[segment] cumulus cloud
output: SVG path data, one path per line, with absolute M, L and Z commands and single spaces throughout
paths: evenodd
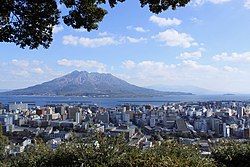
M 63 36 L 63 44 L 66 45 L 77 45 L 78 43 L 79 37 L 74 36 L 70 35 L 65 35 L 67 36 Z
M 25 78 L 30 76 L 30 73 L 26 70 L 21 70 L 15 71 L 17 70 L 13 70 L 12 69 L 11 74 L 16 77 L 20 77 Z
M 245 8 L 250 9 L 250 0 L 245 0 L 244 5 Z
M 237 62 L 248 62 L 249 64 L 250 60 L 250 52 L 238 53 L 225 53 L 227 52 L 213 56 L 213 60 L 218 61 L 222 61 Z
M 136 27 L 130 26 L 125 27 L 129 30 L 134 30 L 141 33 L 145 33 L 149 31 L 148 29 L 143 29 L 145 28 L 138 26 Z
M 63 44 L 66 45 L 81 45 L 85 47 L 94 48 L 104 46 L 111 45 L 115 45 L 119 42 L 114 39 L 115 38 L 109 37 L 92 38 L 79 37 L 70 35 L 68 35 L 63 37 Z
M 225 66 L 222 68 L 227 72 L 241 72 L 237 67 Z
M 150 21 L 156 24 L 161 27 L 176 26 L 180 25 L 182 22 L 182 21 L 176 18 L 171 18 L 173 19 L 169 18 L 162 18 L 154 15 L 150 17 L 149 20 Z
M 176 66 L 174 65 L 169 65 L 163 62 L 153 61 L 146 60 L 137 63 L 133 63 L 134 68 L 130 68 L 131 72 L 131 79 L 134 79 L 140 82 L 144 82 L 144 84 L 150 83 L 154 83 L 161 80 L 171 80 L 176 77 L 170 73 L 173 68 L 174 70 Z
M 107 32 L 101 32 L 97 35 L 104 37 L 105 36 L 109 36 L 109 33 Z
M 220 71 L 222 71 L 222 69 L 217 68 L 211 65 L 201 64 L 195 61 L 185 60 L 178 64 L 168 64 L 164 62 L 158 61 L 145 60 L 140 62 L 136 62 L 128 60 L 121 63 L 126 70 L 124 71 L 123 76 L 131 83 L 143 86 L 157 85 L 158 84 L 163 85 L 183 83 L 190 84 L 199 79 L 203 81 L 207 80 L 209 77 L 212 78 Z
M 105 32 L 103 33 L 99 33 L 99 37 L 100 36 L 102 37 L 92 38 L 80 37 L 71 35 L 67 35 L 63 37 L 63 44 L 66 45 L 80 45 L 89 48 L 95 48 L 104 46 L 117 45 L 123 44 L 127 42 L 130 43 L 137 43 L 145 41 L 147 41 L 147 39 L 142 37 L 137 38 L 128 36 L 121 36 L 117 37 L 113 36 L 107 36 L 111 34 L 109 34 Z
M 64 29 L 62 25 L 56 25 L 55 27 L 54 25 L 52 32 L 55 34 L 60 32 L 64 30 L 62 29 Z
M 86 32 L 87 32 L 87 30 L 83 28 L 79 28 L 81 29 L 74 29 L 74 31 L 79 33 Z
M 194 40 L 190 35 L 185 33 L 181 33 L 173 29 L 167 29 L 167 30 L 163 32 L 159 32 L 157 35 L 153 36 L 153 38 L 159 41 L 165 42 L 165 45 L 170 46 L 179 46 L 184 48 L 188 48 L 192 46 L 193 45 L 197 45 L 197 44 Z
M 202 53 L 199 49 L 198 51 L 190 52 L 184 52 L 180 54 L 181 55 L 176 58 L 178 59 L 200 59 L 202 57 Z
M 194 85 L 199 87 L 210 88 L 211 90 L 228 91 L 236 91 L 237 85 L 248 85 L 250 81 L 248 75 L 248 73 L 244 72 L 241 68 L 229 65 L 221 66 L 204 63 L 192 60 L 183 60 L 179 63 L 174 64 L 170 64 L 165 62 L 159 61 L 145 60 L 139 62 L 128 60 L 122 62 L 122 66 L 126 69 L 120 74 L 115 75 L 124 78 L 129 82 L 140 86 L 165 85 Z M 241 82 L 242 79 L 246 82 Z M 229 87 L 228 83 L 232 84 Z M 237 80 L 237 82 L 234 81 Z
M 33 69 L 34 73 L 39 74 L 43 74 L 44 72 L 42 68 L 38 67 L 37 67 Z
M 195 17 L 191 17 L 193 18 L 190 18 L 190 21 L 195 24 L 201 24 L 203 21 L 200 19 Z
M 192 70 L 198 71 L 209 72 L 217 72 L 218 70 L 219 69 L 211 65 L 206 65 L 200 64 L 196 61 L 190 60 L 184 60 L 183 62 L 183 66 L 184 66 Z
M 105 72 L 106 70 L 106 65 L 97 61 L 93 60 L 76 60 L 60 59 L 62 60 L 58 60 L 57 63 L 58 65 L 63 66 L 76 68 L 82 70 L 94 70 L 100 72 Z
M 216 4 L 223 4 L 223 3 L 231 1 L 232 0 L 207 0 L 210 2 Z
M 145 29 L 142 27 L 135 27 L 135 29 L 134 27 L 135 31 L 143 33 L 150 31 L 146 29 Z
M 26 68 L 30 65 L 29 61 L 25 60 L 21 60 L 13 59 L 11 62 L 12 65 L 22 68 Z
M 13 84 L 17 84 L 20 82 L 20 84 L 22 84 L 21 82 L 24 82 L 28 84 L 27 86 L 29 86 L 40 82 L 43 81 L 43 82 L 49 80 L 47 79 L 52 79 L 55 77 L 59 76 L 59 73 L 55 71 L 50 68 L 43 62 L 39 60 L 28 60 L 14 59 L 12 60 L 4 63 L 5 65 L 5 76 L 4 76 L 6 81 L 11 80 L 11 82 L 13 82 Z M 1 76 L 0 79 L 1 81 Z M 14 82 L 12 81 L 15 81 L 15 83 Z
M 206 2 L 209 2 L 215 4 L 222 4 L 230 1 L 232 0 L 193 0 L 192 3 L 194 6 L 202 5 Z
M 138 38 L 135 38 L 127 36 L 127 40 L 131 43 L 138 43 L 147 41 L 147 39 L 142 37 Z
M 136 64 L 134 63 L 136 62 L 129 60 L 125 60 L 127 61 L 122 62 L 122 64 L 126 69 L 130 69 L 134 68 Z

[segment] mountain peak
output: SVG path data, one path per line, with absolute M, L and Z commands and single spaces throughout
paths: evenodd
M 73 71 L 69 74 L 77 74 L 86 73 L 90 73 L 86 71 L 73 70 L 75 71 Z
M 148 89 L 140 87 L 130 84 L 125 81 L 118 78 L 109 73 L 110 74 L 100 73 L 94 72 L 90 73 L 86 71 L 81 71 L 75 70 L 69 74 L 44 83 L 23 89 L 15 90 L 4 93 L 11 95 L 49 95 L 78 96 L 101 97 L 147 97 L 168 95 L 169 94 L 174 94 L 170 92 L 165 92 L 157 91 L 152 89 Z M 186 93 L 181 93 L 184 94 Z
M 73 71 L 69 74 L 76 74 L 81 72 L 77 70 L 76 70 Z

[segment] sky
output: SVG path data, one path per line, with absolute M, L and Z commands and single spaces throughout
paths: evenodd
M 186 7 L 175 10 L 168 10 L 158 15 L 155 15 L 149 11 L 148 7 L 141 8 L 138 0 L 126 0 L 126 2 L 121 3 L 112 9 L 106 8 L 108 12 L 104 19 L 99 25 L 99 29 L 88 33 L 85 29 L 75 30 L 63 24 L 54 27 L 53 34 L 54 39 L 49 49 L 40 48 L 34 50 L 22 49 L 14 44 L 6 43 L 0 43 L 0 89 L 11 89 L 22 88 L 44 82 L 66 74 L 76 70 L 93 72 L 110 73 L 133 84 L 146 87 L 160 85 L 181 85 L 179 86 L 191 85 L 216 91 L 246 93 L 250 93 L 250 8 L 250 0 L 192 0 Z

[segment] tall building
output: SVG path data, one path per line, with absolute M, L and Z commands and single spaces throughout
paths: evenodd
M 230 137 L 230 127 L 227 125 L 225 124 L 227 123 L 223 123 L 223 137 L 228 138 L 226 137 Z
M 237 110 L 237 116 L 238 118 L 242 118 L 243 117 L 245 108 L 243 107 L 238 107 Z
M 129 112 L 124 112 L 122 115 L 122 119 L 123 123 L 128 124 L 130 123 L 130 116 Z
M 72 121 L 77 121 L 81 122 L 82 120 L 82 109 L 79 107 L 69 107 L 68 110 L 68 118 L 74 120 Z
M 4 114 L 5 115 L 0 115 L 0 124 L 2 125 L 3 131 L 3 132 L 7 133 L 5 132 L 12 132 L 14 130 L 13 117 L 14 116 L 10 115 Z
M 98 112 L 96 116 L 97 121 L 99 121 L 105 123 L 109 123 L 110 122 L 109 117 L 109 113 L 107 112 Z
M 55 109 L 55 113 L 60 113 L 58 114 L 65 115 L 66 113 L 66 111 L 65 106 L 56 106 Z
M 78 125 L 81 121 L 81 116 L 80 112 L 76 112 L 75 117 L 75 121 Z
M 194 129 L 201 132 L 207 132 L 208 129 L 207 126 L 208 128 L 207 123 L 205 119 L 198 119 L 200 120 L 196 120 L 194 123 Z

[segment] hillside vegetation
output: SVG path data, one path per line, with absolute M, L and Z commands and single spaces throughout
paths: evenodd
M 80 167 L 84 166 L 95 167 L 115 167 L 119 166 L 134 167 L 184 167 L 190 166 L 201 167 L 206 167 L 227 166 L 231 167 L 236 166 L 249 166 L 250 150 L 250 144 L 248 143 L 243 144 L 231 143 L 227 143 L 214 148 L 211 157 L 205 157 L 201 156 L 198 147 L 182 145 L 174 141 L 165 141 L 160 145 L 150 149 L 144 150 L 134 147 L 127 146 L 126 142 L 120 137 L 112 138 L 99 135 L 84 140 L 80 139 L 73 139 L 62 144 L 59 148 L 54 151 L 50 149 L 41 141 L 37 140 L 35 147 L 31 147 L 19 156 L 15 157 L 10 157 L 6 156 L 1 158 L 1 162 L 0 166 L 7 167 L 38 167 L 51 166 L 56 167 L 69 166 Z

